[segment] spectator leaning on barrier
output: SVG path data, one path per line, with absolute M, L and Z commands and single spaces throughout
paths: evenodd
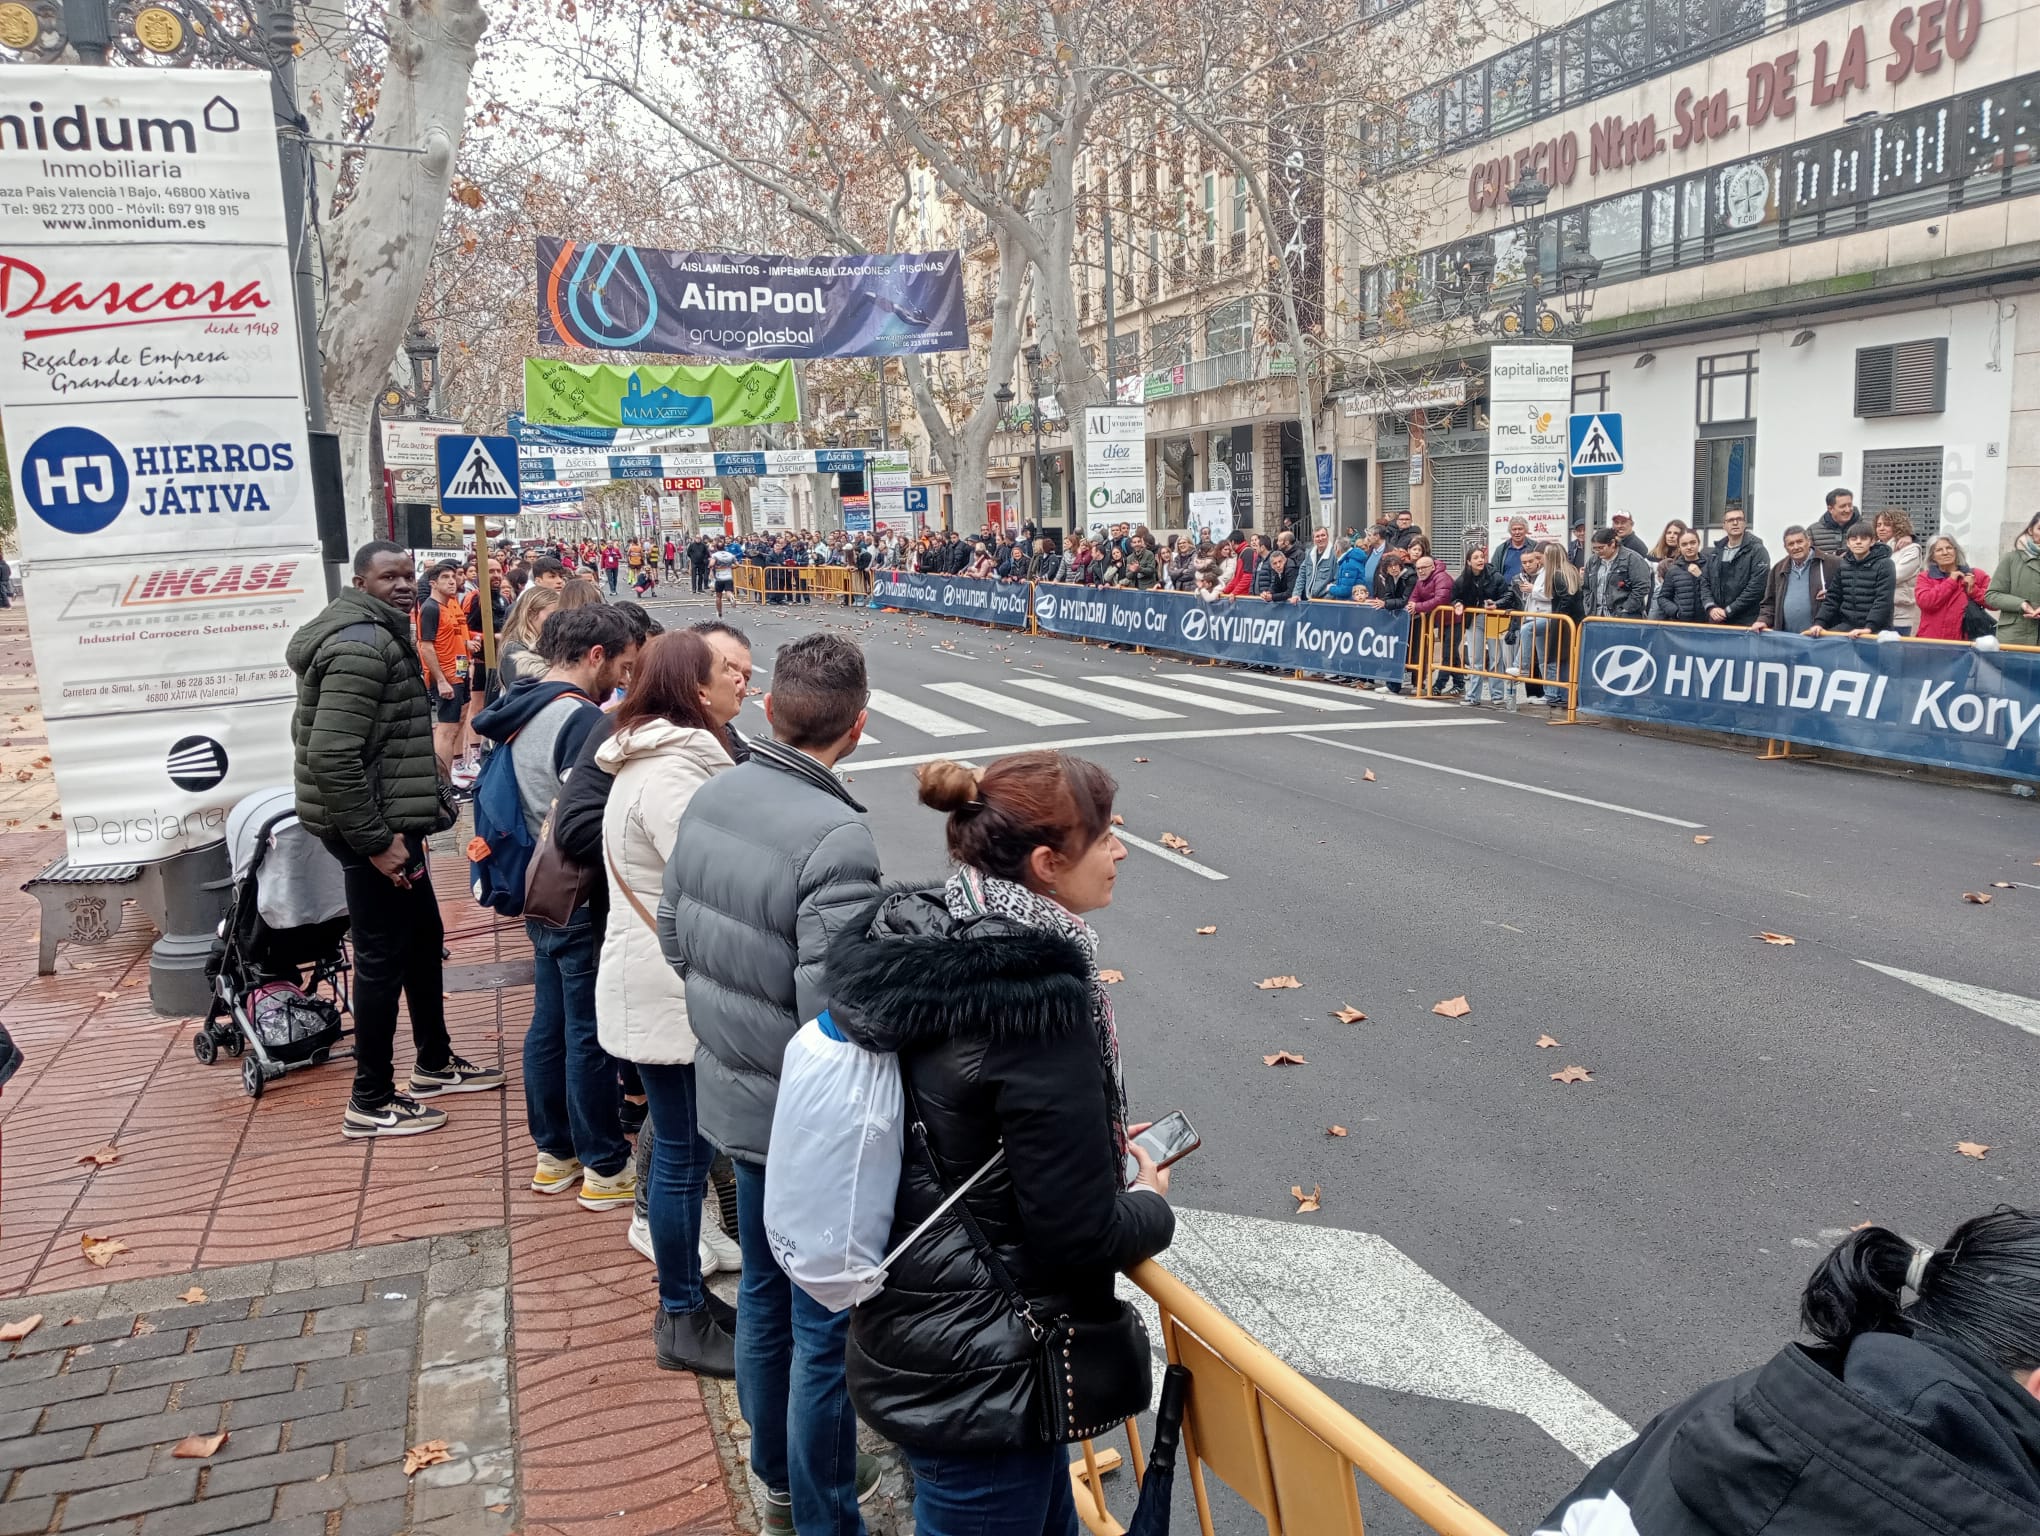
M 1839 563 L 1838 558 L 1815 551 L 1807 528 L 1795 525 L 1786 529 L 1782 537 L 1786 555 L 1772 567 L 1754 630 L 1762 631 L 1774 628 L 1791 633 L 1801 633 L 1813 624 Z
M 1837 630 L 1852 636 L 1869 637 L 1891 628 L 1895 587 L 1894 567 L 1890 551 L 1879 541 L 1867 520 L 1859 518 L 1848 530 L 1847 549 L 1830 581 L 1814 625 L 1803 632 L 1816 637 Z
M 1997 639 L 2001 644 L 2040 645 L 2040 515 L 2035 515 L 2000 561 L 1987 588 L 1986 606 L 1997 611 Z
M 1921 616 L 1914 595 L 1915 582 L 1922 570 L 1925 552 L 1913 537 L 1913 526 L 1909 514 L 1901 508 L 1892 507 L 1879 512 L 1873 521 L 1876 537 L 1891 550 L 1895 582 L 1893 628 L 1902 635 L 1910 636 L 1917 632 Z
M 1928 548 L 1925 568 L 1915 577 L 1914 594 L 1919 621 L 1916 633 L 1919 638 L 1960 641 L 1972 638 L 1963 628 L 1968 603 L 1973 601 L 1987 609 L 1988 573 L 1968 567 L 1958 542 L 1945 534 L 1934 539 Z
M 1470 672 L 1491 673 L 1495 676 L 1467 676 L 1465 702 L 1470 705 L 1481 703 L 1484 685 L 1495 703 L 1514 703 L 1504 676 L 1508 653 L 1507 635 L 1515 630 L 1513 619 L 1506 628 L 1489 616 L 1518 609 L 1519 599 L 1514 583 L 1504 579 L 1486 549 L 1477 543 L 1468 550 L 1462 570 L 1451 589 L 1454 616 L 1462 621 L 1464 663 Z
M 1296 599 L 1299 572 L 1287 549 L 1279 548 L 1273 551 L 1257 576 L 1256 594 L 1272 602 L 1288 602 Z
M 1584 578 L 1586 616 L 1610 618 L 1645 618 L 1652 596 L 1654 578 L 1652 566 L 1640 548 L 1629 547 L 1638 543 L 1632 534 L 1626 537 L 1617 528 L 1597 528 L 1592 537 L 1592 554 Z
M 1734 626 L 1749 626 L 1759 616 L 1768 579 L 1768 551 L 1748 530 L 1747 515 L 1741 508 L 1731 508 L 1723 514 L 1723 538 L 1708 549 L 1703 564 L 1708 607 L 1704 617 L 1709 622 Z
M 1328 595 L 1340 552 L 1334 550 L 1330 530 L 1324 526 L 1313 531 L 1310 549 L 1302 557 L 1298 586 L 1300 595 L 1307 599 L 1321 599 Z
M 1119 584 L 1142 590 L 1152 589 L 1160 584 L 1160 563 L 1151 534 L 1144 528 L 1133 535 L 1127 552 L 1121 561 Z
M 1690 528 L 1679 532 L 1675 555 L 1661 562 L 1659 587 L 1653 604 L 1652 617 L 1662 620 L 1693 623 L 1705 622 L 1708 616 L 1709 596 L 1701 554 L 1699 534 Z
M 1822 553 L 1840 557 L 1845 549 L 1849 530 L 1863 520 L 1855 506 L 1853 491 L 1837 486 L 1826 494 L 1826 510 L 1810 527 L 1809 534 L 1814 548 Z
M 1360 541 L 1348 548 L 1340 555 L 1328 595 L 1335 601 L 1365 601 L 1371 592 L 1371 585 L 1382 547 L 1382 539 L 1378 532 L 1369 531 Z

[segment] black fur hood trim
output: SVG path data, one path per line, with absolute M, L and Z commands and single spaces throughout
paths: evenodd
M 892 890 L 841 929 L 829 948 L 826 970 L 831 1017 L 846 1036 L 869 1049 L 887 1051 L 948 1038 L 1046 1037 L 1093 1027 L 1087 959 L 1080 945 L 1063 936 L 992 916 L 965 922 L 950 916 L 940 886 Z

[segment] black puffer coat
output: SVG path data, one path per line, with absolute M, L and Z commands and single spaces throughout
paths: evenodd
M 1654 619 L 1696 623 L 1707 623 L 1707 611 L 1711 600 L 1703 563 L 1697 576 L 1685 560 L 1674 556 L 1662 562 L 1662 583 L 1652 604 L 1651 615 Z
M 432 735 L 432 712 L 408 614 L 358 588 L 348 587 L 289 641 L 285 658 L 298 679 L 292 734 L 297 811 L 304 828 L 327 841 L 341 841 L 366 858 L 385 850 L 398 834 L 428 835 L 440 827 L 441 812 Z
M 894 892 L 838 933 L 827 961 L 832 1018 L 846 1036 L 869 1049 L 894 1051 L 948 1189 L 956 1188 L 1004 1145 L 1006 1158 L 964 1197 L 987 1239 L 1035 1309 L 1079 1318 L 1111 1314 L 1115 1273 L 1166 1249 L 1175 1221 L 1167 1202 L 1151 1192 L 1125 1190 L 1083 953 L 1065 937 L 991 917 L 963 924 L 950 916 L 938 889 Z M 848 1354 L 848 1385 L 860 1419 L 908 1449 L 989 1452 L 1037 1446 L 1031 1408 L 1036 1345 L 984 1265 L 953 1209 L 893 1264 L 885 1289 L 853 1313 Z M 943 1200 L 909 1133 L 891 1240 L 896 1245 Z
M 1853 552 L 1845 553 L 1831 576 L 1815 622 L 1824 629 L 1884 631 L 1893 623 L 1896 574 L 1890 547 L 1877 542 L 1860 561 Z

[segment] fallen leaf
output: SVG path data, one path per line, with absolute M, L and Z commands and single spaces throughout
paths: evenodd
M 1195 934 L 1202 936 L 1208 936 L 1215 935 L 1218 930 L 1216 925 L 1199 927 L 1194 930 Z
M 1692 841 L 1697 845 L 1704 845 L 1712 841 L 1711 835 L 1696 835 Z
M 68 1327 L 85 1323 L 87 1319 L 81 1316 L 73 1316 L 65 1319 L 60 1326 L 64 1327 Z
M 106 1267 L 115 1255 L 127 1251 L 127 1245 L 120 1240 L 108 1237 L 101 1237 L 86 1233 L 81 1236 L 81 1248 L 84 1258 L 96 1267 Z
M 1567 1084 L 1592 1081 L 1592 1074 L 1579 1066 L 1567 1066 L 1560 1071 L 1549 1075 L 1552 1080 Z
M 1327 1128 L 1327 1135 L 1338 1138 L 1346 1138 L 1349 1134 L 1347 1128 L 1338 1125 L 1334 1125 Z
M 18 782 L 28 782 L 32 780 L 34 776 L 32 771 L 28 769 L 22 769 L 17 771 L 15 776 Z
M 1292 1186 L 1292 1197 L 1298 1201 L 1297 1215 L 1319 1211 L 1320 1205 L 1321 1185 L 1314 1185 L 1312 1190 L 1307 1196 L 1299 1186 Z
M 1994 881 L 1992 884 L 1994 888 L 2003 889 L 2010 889 L 2015 888 L 2015 883 L 2008 881 Z
M 1340 1022 L 1350 1024 L 1366 1021 L 1367 1017 L 1365 1013 L 1349 1004 L 1345 1004 L 1328 1015 Z
M 111 1001 L 112 1000 L 117 1000 L 117 992 L 111 991 L 102 991 L 96 994 L 99 1000 Z
M 1376 782 L 1376 776 L 1372 770 L 1363 770 L 1363 780 L 1366 782 Z
M 1962 898 L 1965 903 L 1980 905 L 1988 904 L 1994 899 L 1990 894 L 1983 892 L 1964 892 Z
M 1111 824 L 1115 826 L 1123 826 L 1126 824 L 1123 816 L 1115 812 L 1111 818 Z
M 1957 1142 L 1956 1150 L 1962 1155 L 1977 1160 L 1983 1160 L 1990 1149 L 1989 1145 L 1968 1141 Z
M 1159 840 L 1163 846 L 1177 852 L 1186 853 L 1193 851 L 1187 840 L 1172 832 L 1163 832 Z
M 1468 1015 L 1473 1010 L 1464 994 L 1435 1004 L 1431 1010 L 1434 1014 L 1450 1018 L 1459 1018 Z
M 221 1431 L 210 1435 L 192 1434 L 179 1441 L 173 1449 L 172 1456 L 176 1458 L 195 1459 L 209 1458 L 218 1452 L 229 1438 L 229 1432 Z
M 498 1503 L 485 1506 L 489 1512 L 496 1513 L 506 1512 L 510 1506 L 506 1503 Z
M 1763 931 L 1752 936 L 1770 945 L 1786 946 L 1795 945 L 1796 939 L 1787 935 L 1767 931 Z
M 1547 1034 L 1542 1034 L 1535 1043 L 1539 1049 L 1548 1049 L 1556 1047 L 1560 1044 L 1556 1039 Z
M 1149 759 L 1145 757 L 1136 757 L 1132 760 L 1137 764 L 1145 764 L 1149 762 Z M 1034 664 L 1039 666 L 1040 664 Z
M 146 1318 L 137 1316 L 129 1337 L 138 1337 L 154 1333 L 157 1327 Z
M 14 1342 L 25 1338 L 43 1322 L 43 1314 L 36 1313 L 0 1326 L 0 1342 Z
M 1283 1050 L 1263 1057 L 1264 1065 L 1270 1066 L 1287 1065 L 1308 1065 L 1307 1060 L 1299 1054 Z
M 203 1288 L 194 1285 L 179 1295 L 177 1299 L 189 1304 L 204 1303 L 209 1298 Z
M 93 1151 L 83 1155 L 76 1160 L 80 1164 L 90 1164 L 97 1167 L 107 1166 L 117 1162 L 120 1155 L 116 1146 L 111 1142 Z
M 444 1463 L 452 1460 L 445 1440 L 434 1440 L 409 1447 L 405 1453 L 404 1470 L 408 1478 L 424 1467 Z
M 1108 985 L 1123 982 L 1125 978 L 1124 973 L 1117 970 L 1108 969 L 1099 971 L 1099 978 L 1101 982 Z
M 1873 1221 L 1865 1220 L 1852 1225 L 1850 1231 L 1859 1231 L 1867 1229 L 1873 1225 Z
M 1302 984 L 1299 979 L 1292 975 L 1268 977 L 1256 983 L 1257 988 L 1263 990 L 1294 989 L 1300 988 Z

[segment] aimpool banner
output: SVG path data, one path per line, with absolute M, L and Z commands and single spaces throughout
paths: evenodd
M 869 605 L 876 609 L 891 609 L 973 620 L 1011 628 L 1024 628 L 1028 619 L 1028 583 L 893 571 L 875 571 Z
M 1152 648 L 1240 664 L 1386 681 L 1403 677 L 1410 643 L 1407 614 L 1345 603 L 1272 603 L 1262 599 L 1222 599 L 1208 602 L 1191 594 L 1040 583 L 1034 587 L 1034 615 L 1038 629 L 1049 633 Z
M 525 362 L 526 424 L 596 428 L 663 428 L 729 426 L 797 421 L 797 390 L 790 363 L 622 366 L 606 364 L 579 364 L 535 358 Z
M 537 240 L 539 341 L 546 345 L 731 359 L 802 359 L 912 355 L 969 349 L 959 252 L 952 250 L 855 256 L 790 256 L 677 251 L 540 236 Z
M 1582 626 L 1580 711 L 1772 739 L 1995 775 L 2031 778 L 2040 767 L 2040 653 L 1980 652 L 1969 646 L 1919 641 L 1876 641 L 1594 619 Z

